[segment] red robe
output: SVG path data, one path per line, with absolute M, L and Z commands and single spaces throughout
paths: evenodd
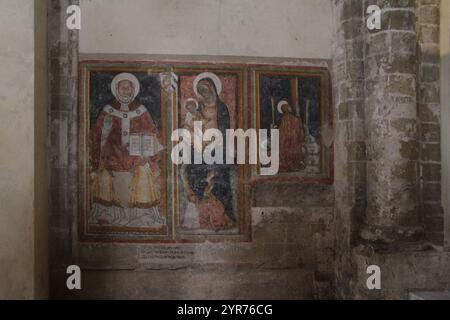
M 301 119 L 288 112 L 283 112 L 280 125 L 280 146 L 279 150 L 280 168 L 280 172 L 285 172 L 302 170 L 304 168 L 303 161 L 304 157 L 303 153 L 304 135 L 303 125 Z
M 221 230 L 229 229 L 233 227 L 233 225 L 229 217 L 225 213 L 223 204 L 219 201 L 213 196 L 211 196 L 207 199 L 204 199 L 198 202 L 199 223 L 201 229 L 216 230 L 216 231 Z
M 103 109 L 90 131 L 90 156 L 92 168 L 96 172 L 101 162 L 108 171 L 128 171 L 135 166 L 145 165 L 146 160 L 142 157 L 129 155 L 128 149 L 122 145 L 122 119 L 112 115 L 112 128 L 103 146 L 101 144 L 102 129 L 105 117 L 109 114 Z M 137 134 L 154 134 L 160 142 L 159 133 L 153 120 L 149 112 L 144 112 L 140 116 L 130 119 L 130 129 L 128 135 Z M 129 106 L 129 111 L 135 111 L 141 105 L 136 99 Z M 120 110 L 120 105 L 116 99 L 109 105 L 117 110 Z M 152 160 L 151 166 L 155 165 L 159 157 L 155 156 L 150 159 Z

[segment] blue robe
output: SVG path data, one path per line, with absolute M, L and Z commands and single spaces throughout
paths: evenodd
M 225 213 L 232 221 L 236 221 L 236 218 L 233 212 L 232 199 L 232 194 L 230 178 L 230 165 L 222 164 L 216 164 L 210 165 L 203 163 L 201 164 L 193 164 L 187 165 L 186 170 L 190 187 L 196 196 L 201 200 L 203 199 L 205 189 L 207 186 L 207 176 L 210 171 L 214 171 L 215 175 L 213 179 L 214 183 L 214 186 L 211 192 L 224 206 Z M 225 159 L 226 151 L 226 130 L 230 128 L 230 115 L 227 107 L 218 97 L 216 102 L 217 114 L 217 121 L 218 129 L 222 134 L 224 139 L 223 148 L 223 154 Z M 194 153 L 192 149 L 192 157 Z M 193 158 L 191 163 L 194 163 Z

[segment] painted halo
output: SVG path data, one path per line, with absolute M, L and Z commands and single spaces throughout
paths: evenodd
M 220 94 L 222 90 L 222 84 L 218 76 L 213 73 L 209 72 L 203 72 L 196 77 L 193 83 L 193 88 L 196 95 L 198 96 L 197 87 L 198 84 L 201 80 L 210 78 L 214 83 L 217 91 L 217 95 L 221 95 Z
M 117 91 L 117 86 L 121 81 L 126 80 L 131 81 L 134 87 L 134 93 L 132 99 L 133 100 L 139 94 L 140 88 L 140 84 L 137 78 L 133 74 L 127 73 L 120 73 L 114 77 L 111 83 L 111 91 L 115 98 L 117 99 L 118 94 Z
M 286 100 L 281 100 L 277 105 L 277 109 L 280 114 L 283 114 L 282 107 L 284 104 L 288 104 L 289 105 L 288 101 Z
M 185 100 L 183 106 L 186 110 L 187 109 L 186 107 L 189 102 L 194 102 L 196 106 L 196 109 L 198 109 L 199 105 L 196 99 L 192 98 L 189 98 Z

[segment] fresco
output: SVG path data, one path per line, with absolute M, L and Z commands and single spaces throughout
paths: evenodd
M 227 128 L 244 128 L 243 117 L 245 103 L 243 92 L 245 85 L 245 69 L 242 65 L 230 66 L 179 64 L 163 65 L 139 63 L 81 62 L 80 74 L 79 139 L 78 161 L 79 173 L 79 209 L 78 222 L 80 239 L 88 241 L 149 242 L 164 242 L 218 240 L 244 241 L 250 238 L 248 212 L 244 198 L 245 178 L 243 166 L 220 164 L 209 165 L 205 163 L 176 165 L 172 164 L 170 155 L 172 147 L 171 132 L 178 128 L 192 129 L 193 120 L 203 123 L 204 130 L 214 128 L 224 133 Z
M 318 68 L 270 66 L 251 66 L 253 93 L 254 126 L 259 129 L 269 129 L 274 128 L 279 129 L 279 153 L 280 157 L 279 174 L 273 179 L 284 180 L 298 180 L 322 183 L 332 183 L 333 179 L 333 125 L 330 78 L 326 69 Z M 254 177 L 258 178 L 258 167 Z M 266 147 L 270 150 L 271 146 L 268 142 Z
M 240 235 L 243 231 L 244 211 L 240 203 L 244 181 L 241 168 L 237 165 L 217 164 L 207 164 L 203 162 L 199 164 L 189 164 L 183 165 L 179 168 L 176 184 L 176 194 L 178 198 L 176 209 L 178 220 L 178 228 L 181 234 L 188 236 L 200 234 L 216 236 L 225 235 Z M 243 94 L 245 70 L 241 67 L 235 68 L 231 67 L 219 69 L 206 69 L 202 67 L 186 69 L 174 69 L 179 78 L 179 102 L 177 110 L 178 126 L 192 131 L 192 124 L 193 120 L 202 122 L 203 131 L 213 128 L 218 129 L 224 137 L 226 129 L 243 128 Z M 207 147 L 208 142 L 204 142 L 203 147 Z
M 251 241 L 250 200 L 249 195 L 254 184 L 263 183 L 268 179 L 281 182 L 287 179 L 318 183 L 330 183 L 332 179 L 332 119 L 329 77 L 326 69 L 235 64 L 205 64 L 185 63 L 84 61 L 80 63 L 78 143 L 78 227 L 80 239 L 84 241 L 151 242 Z M 199 163 L 194 161 L 197 154 L 219 142 L 201 139 L 199 152 L 195 144 L 189 144 L 190 163 L 175 164 L 171 157 L 175 142 L 171 138 L 174 130 L 181 129 L 189 133 L 189 139 L 194 140 L 197 134 L 194 124 L 201 124 L 200 135 L 205 134 L 209 128 L 225 137 L 228 129 L 266 129 L 269 133 L 268 140 L 259 142 L 270 154 L 272 150 L 270 143 L 270 129 L 279 129 L 279 169 L 277 174 L 268 178 L 260 175 L 261 166 L 257 163 L 249 164 L 209 163 L 202 158 Z M 227 153 L 224 139 L 217 150 Z
M 137 69 L 120 69 L 110 66 L 97 68 L 85 68 L 84 72 L 83 96 L 80 118 L 80 152 L 82 156 L 79 162 L 84 170 L 78 179 L 84 183 L 80 187 L 85 201 L 81 203 L 83 211 L 79 217 L 83 227 L 83 235 L 90 234 L 95 237 L 105 235 L 111 239 L 121 238 L 120 234 L 151 235 L 168 235 L 169 225 L 167 202 L 167 171 L 165 115 L 164 101 L 168 97 L 163 97 L 159 70 Z

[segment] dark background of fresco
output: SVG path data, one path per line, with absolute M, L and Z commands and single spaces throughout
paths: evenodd
M 272 114 L 271 97 L 275 97 L 275 108 L 280 100 L 287 100 L 291 105 L 290 82 L 291 76 L 261 76 L 260 81 L 260 128 L 265 129 L 269 129 L 272 122 Z M 300 113 L 304 126 L 305 124 L 306 100 L 310 99 L 309 118 L 309 126 L 310 134 L 317 138 L 319 137 L 320 133 L 320 78 L 314 77 L 298 77 L 298 93 L 300 108 Z M 275 113 L 275 122 L 278 126 L 280 123 L 281 115 L 277 110 Z
M 96 120 L 105 105 L 110 103 L 114 98 L 110 88 L 113 78 L 118 74 L 122 72 L 96 71 L 91 71 L 90 76 L 90 120 L 92 125 Z M 158 74 L 150 75 L 146 72 L 129 72 L 136 76 L 140 83 L 140 91 L 137 98 L 147 109 L 151 115 L 158 129 L 160 129 L 161 118 L 160 95 L 160 83 Z

